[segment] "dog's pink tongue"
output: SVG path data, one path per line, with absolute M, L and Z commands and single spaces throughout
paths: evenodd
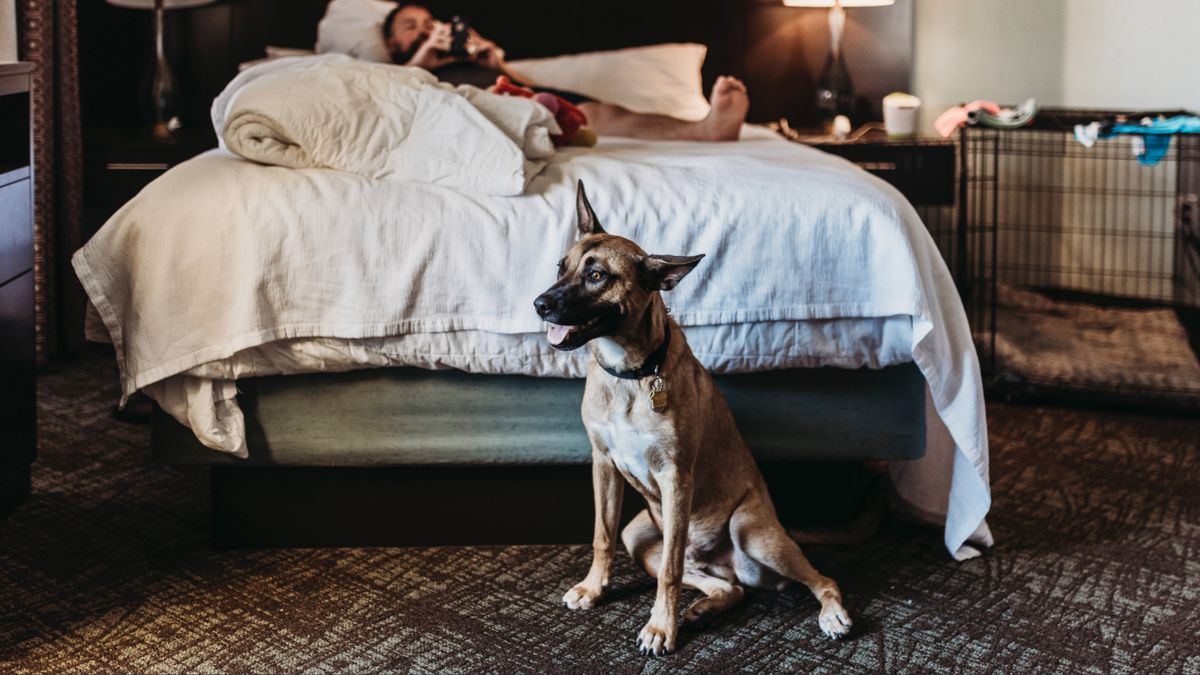
M 571 331 L 571 327 L 553 324 L 550 324 L 547 332 L 547 338 L 552 345 L 558 345 L 564 341 Z

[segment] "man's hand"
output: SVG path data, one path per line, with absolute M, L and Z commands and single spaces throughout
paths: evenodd
M 505 52 L 497 44 L 483 37 L 473 29 L 470 29 L 470 42 L 467 50 L 472 54 L 471 59 L 478 64 L 488 68 L 502 71 L 506 71 Z
M 451 28 L 449 24 L 438 22 L 428 38 L 422 43 L 413 56 L 405 65 L 420 67 L 430 71 L 460 60 L 456 57 L 451 56 L 447 53 L 451 47 Z

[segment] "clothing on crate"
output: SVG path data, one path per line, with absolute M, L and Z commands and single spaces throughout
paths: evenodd
M 996 114 L 1000 113 L 1000 106 L 995 102 L 983 100 L 977 100 L 970 103 L 950 108 L 943 112 L 935 121 L 934 125 L 937 132 L 944 138 L 952 135 L 955 130 L 968 123 L 971 113 L 981 110 L 985 110 Z
M 1074 137 L 1083 147 L 1091 148 L 1101 139 L 1106 139 L 1121 135 L 1129 135 L 1134 137 L 1134 154 L 1142 165 L 1151 166 L 1158 164 L 1166 155 L 1169 149 L 1171 137 L 1177 134 L 1200 134 L 1200 116 L 1190 115 L 1177 115 L 1170 117 L 1143 117 L 1139 123 L 1132 123 L 1122 117 L 1110 118 L 1106 120 L 1076 125 L 1074 129 Z
M 1037 112 L 1036 100 L 1031 97 L 1015 108 L 1004 108 L 994 102 L 985 100 L 977 100 L 967 104 L 950 108 L 943 112 L 934 123 L 936 131 L 943 137 L 950 137 L 955 130 L 965 125 L 975 126 L 979 125 L 1004 129 L 1018 128 L 1030 124 Z
M 996 112 L 983 108 L 969 113 L 967 122 L 971 125 L 980 125 L 1003 129 L 1011 129 L 1025 126 L 1032 122 L 1037 112 L 1036 99 L 1029 98 L 1015 108 L 1003 108 Z

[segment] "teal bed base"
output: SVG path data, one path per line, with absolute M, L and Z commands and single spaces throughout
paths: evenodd
M 239 381 L 239 400 L 246 417 L 249 459 L 240 459 L 203 447 L 189 430 L 158 409 L 152 421 L 152 452 L 164 464 L 211 466 L 213 497 L 213 542 L 218 546 L 293 546 L 483 544 L 587 542 L 591 529 L 590 449 L 579 414 L 584 381 L 400 368 L 325 374 L 252 378 Z M 925 383 L 915 365 L 908 364 L 875 370 L 793 369 L 716 377 L 741 431 L 764 471 L 782 518 L 789 524 L 820 523 L 853 514 L 866 483 L 863 460 L 910 460 L 923 456 L 925 445 Z M 639 507 L 629 490 L 628 512 Z

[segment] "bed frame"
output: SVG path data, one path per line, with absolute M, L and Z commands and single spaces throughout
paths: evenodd
M 175 465 L 212 466 L 213 540 L 218 547 L 263 546 L 550 543 L 588 541 L 592 516 L 590 448 L 579 413 L 584 381 L 396 368 L 339 373 L 251 378 L 239 381 L 239 402 L 246 418 L 249 459 L 238 459 L 203 447 L 189 430 L 158 409 L 152 420 L 152 449 L 158 460 Z M 925 381 L 913 364 L 878 369 L 791 369 L 716 377 L 750 448 L 762 466 L 783 521 L 792 526 L 843 523 L 855 515 L 868 479 L 862 460 L 904 460 L 922 457 L 925 447 Z M 635 494 L 627 489 L 627 517 L 641 506 Z
M 250 438 L 251 460 L 239 462 L 199 446 L 193 435 L 159 410 L 154 414 L 153 453 L 165 462 L 211 466 L 214 543 L 219 546 L 263 546 L 585 542 L 591 532 L 591 491 L 586 440 L 578 416 L 581 382 L 396 370 L 239 381 Z M 740 75 L 752 93 L 751 121 L 770 121 L 786 115 L 798 126 L 812 119 L 814 82 L 828 50 L 825 11 L 785 9 L 778 0 L 523 0 L 429 0 L 435 14 L 465 13 L 480 31 L 507 48 L 511 59 L 692 40 L 710 46 L 703 76 L 706 91 L 718 74 Z M 874 371 L 800 370 L 720 378 L 743 431 L 764 468 L 782 517 L 795 525 L 817 513 L 833 521 L 853 514 L 867 482 L 862 458 L 916 458 L 924 449 L 924 381 L 912 365 Z M 203 129 L 210 101 L 236 73 L 238 63 L 262 57 L 265 45 L 311 48 L 326 0 L 232 0 L 170 14 L 167 37 L 192 129 Z M 138 118 L 139 76 L 124 64 L 142 62 L 150 34 L 149 15 L 89 1 L 80 5 L 80 40 L 85 136 L 94 127 L 127 125 Z M 912 56 L 912 1 L 900 0 L 894 6 L 853 14 L 845 32 L 858 91 L 876 107 L 882 94 L 908 88 Z M 639 507 L 629 498 L 627 512 Z

